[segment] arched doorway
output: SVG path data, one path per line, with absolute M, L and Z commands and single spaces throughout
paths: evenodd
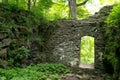
M 95 57 L 94 50 L 95 52 L 94 47 L 94 37 L 88 36 L 84 36 L 81 38 L 80 49 L 80 67 L 83 68 L 87 68 L 94 69 L 94 62 L 95 58 L 94 60 Z

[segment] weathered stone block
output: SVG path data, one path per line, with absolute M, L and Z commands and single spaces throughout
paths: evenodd
M 6 58 L 7 56 L 7 49 L 1 49 L 0 52 L 0 57 L 2 58 Z
M 0 42 L 0 49 L 2 46 L 2 42 Z
M 1 33 L 0 31 L 0 39 L 3 39 L 8 36 L 7 33 L 2 33 L 4 32 Z
M 2 42 L 2 46 L 8 46 L 10 44 L 11 40 L 12 39 L 7 38 L 9 39 L 4 39 Z

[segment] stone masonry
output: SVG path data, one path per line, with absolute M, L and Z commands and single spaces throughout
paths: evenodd
M 81 37 L 85 36 L 89 36 L 94 37 L 95 41 L 95 68 L 98 69 L 102 68 L 102 55 L 104 51 L 104 34 L 103 32 L 104 30 L 102 26 L 104 25 L 104 21 L 108 15 L 112 7 L 108 6 L 106 6 L 99 11 L 99 12 L 92 16 L 87 19 L 77 20 L 60 20 L 56 22 L 57 24 L 57 26 L 55 26 L 53 31 L 52 31 L 50 36 L 47 39 L 46 44 L 47 50 L 46 48 L 45 52 L 47 56 L 47 60 L 50 62 L 59 62 L 69 66 L 78 66 L 80 63 L 80 45 Z

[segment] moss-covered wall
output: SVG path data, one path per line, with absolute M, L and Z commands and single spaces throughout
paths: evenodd
M 32 63 L 37 63 L 41 62 L 45 60 L 44 55 L 45 54 L 42 54 L 41 55 L 44 42 L 44 34 L 47 28 L 47 23 L 45 23 L 45 21 L 41 15 L 41 17 L 37 17 L 31 12 L 24 10 L 20 8 L 16 7 L 16 5 L 8 5 L 0 4 L 0 67 L 13 66 L 23 66 L 28 65 Z M 46 27 L 45 28 L 45 29 L 42 28 Z

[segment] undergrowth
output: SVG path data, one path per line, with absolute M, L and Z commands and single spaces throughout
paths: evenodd
M 106 41 L 105 46 L 105 50 L 103 58 L 103 61 L 105 69 L 109 74 L 112 74 L 113 78 L 113 80 L 118 80 L 120 68 L 119 69 L 120 63 L 120 58 L 119 60 L 120 54 L 119 56 L 119 51 L 116 50 L 119 49 L 120 45 L 120 33 L 119 35 L 120 31 L 120 24 L 119 26 L 120 22 L 120 3 L 116 3 L 118 4 L 115 4 L 111 12 L 106 21 L 107 26 L 106 24 L 105 29 L 105 43 Z
M 41 64 L 28 66 L 25 68 L 16 68 L 5 70 L 7 69 L 0 69 L 0 80 L 46 80 L 44 79 L 49 78 L 53 80 L 57 80 L 59 79 L 61 74 L 65 74 L 71 71 L 65 66 L 61 64 L 52 64 L 44 63 L 46 64 Z

